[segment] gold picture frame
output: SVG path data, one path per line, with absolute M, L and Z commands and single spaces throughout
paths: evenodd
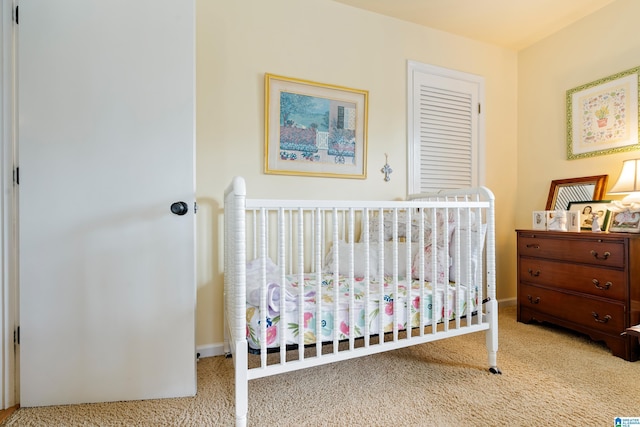
M 638 138 L 639 123 L 638 92 L 640 85 L 640 67 L 636 67 L 566 91 L 566 111 L 567 119 L 566 134 L 567 156 L 569 160 L 630 151 L 640 149 Z
M 367 170 L 368 91 L 281 76 L 265 73 L 265 174 L 273 174 L 365 179 Z

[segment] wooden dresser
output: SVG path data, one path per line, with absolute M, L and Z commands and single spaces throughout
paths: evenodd
M 629 327 L 640 323 L 640 235 L 624 233 L 561 232 L 528 230 L 517 230 L 518 276 L 517 321 L 528 323 L 534 320 L 548 322 L 586 334 L 594 340 L 604 341 L 614 355 L 629 361 L 637 361 L 639 354 L 639 342 L 637 338 L 621 334 Z

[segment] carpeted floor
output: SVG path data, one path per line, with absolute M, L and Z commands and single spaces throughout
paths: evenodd
M 483 333 L 460 337 L 277 376 L 252 380 L 249 391 L 249 425 L 256 426 L 613 426 L 614 417 L 640 417 L 640 362 L 630 363 L 611 355 L 604 345 L 589 341 L 586 337 L 551 326 L 525 325 L 516 322 L 515 307 L 500 309 L 500 319 L 498 364 L 504 374 L 495 376 L 488 372 Z M 18 426 L 233 426 L 234 418 L 232 361 L 223 357 L 201 359 L 198 365 L 198 395 L 188 398 L 18 409 L 3 425 Z

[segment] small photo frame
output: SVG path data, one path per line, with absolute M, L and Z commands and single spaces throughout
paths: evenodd
M 546 230 L 547 228 L 547 211 L 533 211 L 532 226 L 533 230 Z
M 580 213 L 577 211 L 567 211 L 567 231 L 574 232 L 579 232 L 581 231 L 580 224 Z
M 570 202 L 568 209 L 570 211 L 575 211 L 579 213 L 580 229 L 586 231 L 592 231 L 593 221 L 597 220 L 601 231 L 606 231 L 610 217 L 610 213 L 607 207 L 611 202 L 610 200 L 592 200 L 590 201 L 584 201 Z
M 611 224 L 608 230 L 612 232 L 617 232 L 640 233 L 640 210 L 630 210 L 632 209 L 621 212 L 616 212 L 612 213 Z

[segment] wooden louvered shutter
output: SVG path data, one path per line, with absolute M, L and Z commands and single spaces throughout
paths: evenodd
M 453 189 L 480 185 L 481 164 L 481 123 L 479 117 L 481 101 L 482 78 L 422 64 L 413 68 L 410 62 L 409 113 L 409 193 L 431 192 L 446 189 Z

